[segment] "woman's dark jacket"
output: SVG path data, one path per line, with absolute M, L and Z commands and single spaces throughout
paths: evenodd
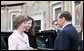
M 29 41 L 30 47 L 37 48 L 36 36 L 35 35 L 31 35 L 31 33 L 24 31 L 28 36 L 29 37 Z

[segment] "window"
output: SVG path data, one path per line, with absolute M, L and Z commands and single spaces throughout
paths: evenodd
M 15 16 L 17 15 L 13 15 L 13 19 L 15 19 Z M 15 30 L 15 27 L 13 25 L 13 30 Z
M 38 11 L 39 13 L 36 12 L 33 14 L 30 15 L 34 20 L 35 21 L 34 27 L 35 31 L 39 31 L 39 30 L 41 31 L 41 30 L 44 30 L 44 14 Z M 41 13 L 40 15 L 39 13 Z M 36 14 L 37 13 L 37 14 Z
M 8 7 L 9 11 L 7 12 L 10 13 L 11 17 L 11 31 L 15 30 L 14 26 L 13 25 L 13 21 L 15 18 L 15 16 L 23 14 L 22 13 L 22 6 L 16 6 L 12 7 Z
M 53 20 L 56 20 L 58 15 L 61 11 L 61 5 L 55 5 L 57 6 L 53 6 Z
M 55 10 L 55 18 L 56 20 L 58 15 L 61 11 L 61 7 L 57 8 Z
M 36 32 L 40 30 L 41 30 L 41 20 L 35 20 L 35 25 L 34 23 L 35 27 L 34 28 Z
M 14 19 L 16 15 L 12 15 L 11 22 L 12 31 L 13 30 L 15 30 L 15 28 L 13 24 L 13 19 Z

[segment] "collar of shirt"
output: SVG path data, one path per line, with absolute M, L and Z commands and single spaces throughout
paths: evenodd
M 82 41 L 83 39 L 83 30 L 82 32 Z
M 23 35 L 24 37 L 21 36 L 17 30 L 15 30 L 14 33 L 18 39 L 19 39 L 23 42 L 27 44 L 27 40 L 26 39 L 28 38 L 24 32 L 23 31 Z M 29 41 L 28 40 L 28 42 L 29 42 Z M 29 44 L 29 46 L 30 46 L 30 45 Z
M 72 23 L 66 23 L 62 28 L 61 30 L 63 30 L 64 27 Z
M 17 30 L 14 31 L 14 32 L 17 37 L 23 39 L 25 38 L 25 33 L 23 33 L 24 38 L 21 36 Z

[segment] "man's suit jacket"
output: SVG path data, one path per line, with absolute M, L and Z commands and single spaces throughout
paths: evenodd
M 36 36 L 35 35 L 31 35 L 31 33 L 29 32 L 24 31 L 25 34 L 26 32 L 27 36 L 28 34 L 29 40 L 30 47 L 37 48 Z
M 72 24 L 69 24 L 62 29 L 64 30 L 61 30 L 61 31 L 55 40 L 54 47 L 55 50 L 77 50 L 78 48 L 78 41 L 79 35 L 76 30 L 73 26 Z

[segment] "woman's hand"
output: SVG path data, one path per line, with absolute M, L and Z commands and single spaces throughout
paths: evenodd
M 28 47 L 29 50 L 38 50 L 32 47 Z
M 35 47 L 34 50 L 37 50 Z

